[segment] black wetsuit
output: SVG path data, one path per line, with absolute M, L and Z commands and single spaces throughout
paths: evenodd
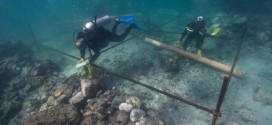
M 203 20 L 202 22 L 198 21 L 193 21 L 188 24 L 187 25 L 184 31 L 181 36 L 180 40 L 181 42 L 186 35 L 187 35 L 187 36 L 184 42 L 183 43 L 183 49 L 186 50 L 188 46 L 188 45 L 192 40 L 196 40 L 196 48 L 199 50 L 203 49 L 202 48 L 205 36 L 209 35 L 206 32 L 205 26 L 205 22 Z
M 92 62 L 96 60 L 99 57 L 101 49 L 107 47 L 109 43 L 109 41 L 118 42 L 123 41 L 129 33 L 133 27 L 132 24 L 126 29 L 122 35 L 117 35 L 116 33 L 115 35 L 117 27 L 121 23 L 117 22 L 113 25 L 112 32 L 108 30 L 103 27 L 102 26 L 97 28 L 94 32 L 91 32 L 87 30 L 86 29 L 79 32 L 77 36 L 77 39 L 83 38 L 84 39 L 85 47 L 81 49 L 80 50 L 81 58 L 85 58 L 85 49 L 88 49 L 91 55 L 91 50 L 95 51 L 94 52 L 94 55 L 91 56 L 90 60 Z

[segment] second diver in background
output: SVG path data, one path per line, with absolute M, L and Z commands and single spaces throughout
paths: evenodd
M 204 42 L 204 38 L 210 35 L 206 33 L 205 25 L 205 21 L 203 17 L 202 16 L 198 16 L 196 20 L 192 21 L 189 23 L 187 25 L 182 34 L 180 39 L 177 43 L 177 44 L 181 44 L 181 43 L 185 37 L 184 43 L 183 41 L 182 46 L 183 50 L 186 50 L 188 46 L 189 43 L 193 40 L 197 41 L 196 42 L 196 47 L 198 52 L 197 53 L 198 57 L 201 57 L 202 55 L 202 47 Z

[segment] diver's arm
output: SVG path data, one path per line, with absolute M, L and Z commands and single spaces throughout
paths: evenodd
M 187 34 L 188 32 L 187 28 L 186 30 L 185 28 L 181 36 L 180 41 L 182 41 Z
M 181 42 L 188 33 L 188 32 L 192 32 L 188 30 L 191 30 L 193 26 L 193 22 L 189 22 L 191 23 L 188 23 L 181 36 L 180 40 Z
M 85 57 L 85 48 L 81 48 L 83 49 L 80 49 L 80 57 L 84 59 Z
M 94 51 L 94 55 L 91 57 L 90 62 L 94 62 L 100 55 L 100 50 L 96 49 L 92 50 Z

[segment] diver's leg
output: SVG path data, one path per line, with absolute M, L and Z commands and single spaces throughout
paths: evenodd
M 94 62 L 100 55 L 100 50 L 98 49 L 93 49 L 94 53 L 94 54 L 89 61 L 92 62 Z
M 198 57 L 202 57 L 202 48 L 204 41 L 204 37 L 203 36 L 199 36 L 196 41 L 196 43 L 197 53 Z
M 198 50 L 202 50 L 203 42 L 204 44 L 204 37 L 200 36 L 202 37 L 197 37 L 196 42 L 196 47 Z
M 131 24 L 130 24 L 120 36 L 115 34 L 110 38 L 110 41 L 114 42 L 118 42 L 122 41 L 127 37 L 129 33 L 135 26 L 135 24 L 133 23 Z
M 192 40 L 194 36 L 190 34 L 186 37 L 186 38 L 184 42 L 183 43 L 183 50 L 186 50 L 188 46 L 188 45 Z
M 116 20 L 114 26 L 113 26 L 111 31 L 113 31 L 111 32 L 115 34 L 118 26 L 119 26 L 120 22 L 121 21 Z

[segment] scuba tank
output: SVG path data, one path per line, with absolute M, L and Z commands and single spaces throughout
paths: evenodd
M 107 24 L 111 22 L 111 17 L 107 15 L 105 16 L 104 16 L 95 20 L 96 21 L 93 21 L 86 23 L 85 28 L 89 30 L 90 31 L 96 30 L 94 29 L 97 27 L 99 27 Z

